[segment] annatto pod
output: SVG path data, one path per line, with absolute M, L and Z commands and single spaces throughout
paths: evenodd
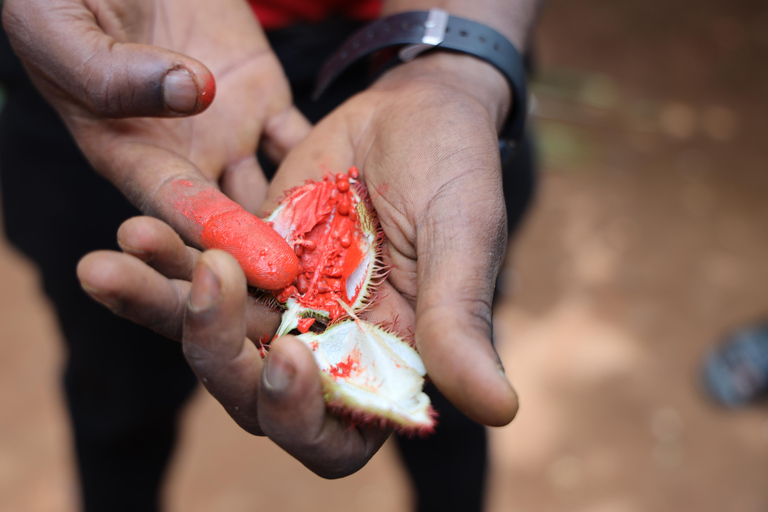
M 423 389 L 425 368 L 417 352 L 411 345 L 389 330 L 362 320 L 356 315 L 370 303 L 377 285 L 386 277 L 381 260 L 382 231 L 363 185 L 357 181 L 358 171 L 353 166 L 348 174 L 326 175 L 321 182 L 308 182 L 287 192 L 282 202 L 266 219 L 294 250 L 299 259 L 301 270 L 295 281 L 283 290 L 274 293 L 275 298 L 286 308 L 277 336 L 297 330 L 299 338 L 312 350 L 323 377 L 326 402 L 330 409 L 353 424 L 374 424 L 393 427 L 402 432 L 426 434 L 434 430 L 435 414 Z

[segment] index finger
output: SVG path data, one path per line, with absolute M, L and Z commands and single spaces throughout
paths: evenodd
M 242 268 L 250 285 L 267 290 L 279 290 L 290 284 L 299 272 L 298 258 L 285 240 L 266 223 L 231 200 L 202 175 L 192 163 L 169 151 L 142 143 L 123 142 L 113 152 L 109 167 L 120 169 L 111 179 L 143 212 L 163 219 L 191 244 L 206 249 L 219 249 L 233 255 Z

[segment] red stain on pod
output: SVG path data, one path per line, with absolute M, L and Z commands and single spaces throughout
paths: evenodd
M 272 229 L 263 221 L 245 210 L 216 189 L 211 188 L 195 191 L 196 186 L 187 180 L 179 180 L 173 184 L 174 198 L 173 202 L 175 209 L 200 226 L 200 242 L 207 249 L 219 249 L 229 253 L 239 262 L 250 285 L 267 290 L 279 290 L 293 282 L 300 270 L 299 260 L 293 250 L 279 234 Z
M 303 334 L 309 331 L 310 327 L 314 324 L 315 320 L 315 318 L 304 318 L 299 320 L 298 321 L 298 326 L 297 328 L 299 332 Z
M 269 218 L 275 224 L 275 229 L 285 237 L 294 248 L 300 262 L 302 273 L 292 285 L 276 294 L 277 301 L 284 303 L 291 296 L 304 308 L 326 312 L 333 322 L 345 313 L 339 303 L 339 299 L 351 307 L 366 290 L 366 275 L 373 267 L 376 248 L 373 232 L 366 233 L 355 210 L 359 207 L 373 216 L 360 193 L 363 187 L 351 188 L 348 175 L 341 173 L 335 175 L 327 174 L 321 182 L 309 182 L 288 192 L 283 202 Z
M 349 355 L 345 361 L 340 362 L 336 365 L 331 367 L 329 372 L 335 379 L 344 378 L 348 378 L 354 374 L 358 373 L 361 371 L 359 359 L 359 353 L 356 349 L 353 354 Z

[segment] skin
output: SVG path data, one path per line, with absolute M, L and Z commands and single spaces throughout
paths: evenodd
M 436 52 L 391 70 L 365 92 L 349 100 L 311 131 L 293 107 L 281 69 L 242 0 L 137 0 L 131 13 L 118 0 L 5 0 L 4 23 L 33 80 L 62 115 L 90 162 L 143 210 L 168 222 L 143 217 L 127 221 L 118 234 L 124 254 L 102 251 L 85 256 L 77 270 L 85 290 L 114 311 L 182 342 L 187 360 L 208 389 L 243 428 L 256 435 L 266 435 L 320 476 L 332 478 L 352 473 L 366 464 L 390 432 L 347 428 L 325 412 L 318 373 L 308 349 L 289 335 L 275 341 L 263 367 L 253 341 L 275 331 L 277 315 L 246 297 L 244 277 L 236 261 L 218 250 L 202 254 L 184 243 L 200 247 L 201 226 L 172 206 L 181 199 L 170 184 L 180 179 L 194 183 L 193 194 L 216 187 L 250 212 L 271 207 L 284 190 L 309 178 L 319 179 L 324 170 L 342 171 L 355 164 L 361 170 L 389 240 L 392 271 L 369 321 L 390 321 L 397 316 L 402 326 L 414 326 L 416 341 L 430 375 L 442 392 L 471 418 L 488 425 L 507 425 L 517 413 L 517 398 L 490 343 L 492 288 L 505 250 L 506 230 L 496 135 L 513 99 L 501 73 L 482 61 L 462 55 Z M 441 3 L 448 11 L 494 25 L 521 48 L 533 17 L 534 0 L 489 0 L 470 7 L 458 0 Z M 181 66 L 193 79 L 194 90 L 185 105 L 171 105 L 163 93 L 164 76 Z M 269 190 L 253 156 L 259 140 L 277 160 L 288 154 Z M 438 2 L 389 2 L 387 12 L 431 7 Z M 203 114 L 191 118 L 207 108 L 211 74 L 216 77 L 217 98 Z
M 244 275 L 236 260 L 226 253 L 215 250 L 203 253 L 186 245 L 170 226 L 154 218 L 138 217 L 125 222 L 118 232 L 118 241 L 125 252 L 100 251 L 89 254 L 80 261 L 77 271 L 86 292 L 117 314 L 149 327 L 168 337 L 182 342 L 185 357 L 203 384 L 241 427 L 253 435 L 267 436 L 311 470 L 324 478 L 337 478 L 357 472 L 376 452 L 392 431 L 375 428 L 350 429 L 326 411 L 319 373 L 312 354 L 304 344 L 290 335 L 271 342 L 267 357 L 263 362 L 254 340 L 273 334 L 280 322 L 280 315 L 247 295 Z M 380 314 L 389 315 L 401 305 L 394 299 L 385 299 L 379 307 Z
M 6 0 L 2 19 L 10 39 L 37 87 L 58 111 L 93 167 L 116 185 L 143 212 L 166 220 L 192 245 L 202 247 L 203 223 L 178 205 L 187 204 L 202 193 L 219 193 L 220 208 L 255 211 L 266 195 L 267 183 L 254 155 L 259 142 L 277 160 L 309 133 L 310 125 L 293 106 L 288 83 L 247 3 L 241 0 L 136 0 L 129 3 L 117 0 Z M 245 246 L 265 249 L 279 261 L 296 259 L 288 246 L 273 238 L 262 241 L 265 229 L 255 229 L 235 236 Z M 277 289 L 291 282 L 296 275 L 273 276 L 251 272 L 252 284 Z
M 506 425 L 517 412 L 517 398 L 491 345 L 491 303 L 494 281 L 505 251 L 506 227 L 494 120 L 480 99 L 482 90 L 504 89 L 505 83 L 482 63 L 449 54 L 434 54 L 395 69 L 367 91 L 348 101 L 323 121 L 286 157 L 272 184 L 265 208 L 271 208 L 285 189 L 306 179 L 321 179 L 325 169 L 346 169 L 355 164 L 361 171 L 388 239 L 392 270 L 368 319 L 375 322 L 398 318 L 400 327 L 414 329 L 417 345 L 431 378 L 444 394 L 474 420 L 490 425 Z M 184 273 L 170 273 L 157 253 L 189 251 L 169 228 L 152 219 L 136 218 L 123 225 L 119 238 L 122 248 L 149 263 L 145 266 L 125 255 L 107 252 L 89 254 L 79 265 L 78 274 L 89 293 L 99 290 L 101 300 L 122 315 L 145 325 L 171 325 L 171 336 L 184 339 L 189 326 L 184 326 L 179 306 L 163 307 L 155 298 L 172 294 L 162 290 L 182 285 L 163 276 L 185 279 Z M 260 429 L 311 469 L 329 459 L 346 472 L 363 466 L 370 456 L 367 443 L 353 450 L 351 438 L 342 464 L 336 443 L 317 448 L 298 433 L 306 429 L 316 431 L 321 418 L 310 413 L 323 402 L 320 388 L 315 388 L 314 407 L 307 406 L 308 394 L 296 393 L 293 404 L 286 397 L 284 423 L 272 431 L 259 422 Z M 303 359 L 312 357 L 308 349 L 299 343 L 286 357 L 288 367 L 317 374 L 316 367 L 302 365 Z M 264 335 L 264 323 L 249 323 L 248 334 L 252 341 Z M 243 410 L 260 419 L 265 402 L 253 402 Z M 241 425 L 255 424 L 240 420 L 221 393 L 213 393 Z M 234 373 L 226 371 L 209 378 L 209 383 L 229 381 Z M 232 401 L 248 386 L 227 385 Z M 464 114 L 464 123 L 453 122 L 457 109 Z M 326 413 L 321 424 L 339 422 Z M 113 282 L 104 267 L 115 265 Z M 484 72 L 488 80 L 486 87 L 477 86 Z M 184 290 L 177 293 L 176 305 L 184 298 Z M 164 309 L 161 322 L 152 317 Z M 197 362 L 189 360 L 197 375 Z M 467 68 L 457 72 L 457 64 Z M 464 82 L 463 76 L 475 77 Z

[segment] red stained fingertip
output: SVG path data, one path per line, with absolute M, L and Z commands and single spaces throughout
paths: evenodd
M 207 249 L 220 249 L 232 255 L 241 266 L 248 282 L 252 286 L 267 290 L 279 290 L 293 282 L 300 270 L 299 261 L 293 250 L 281 236 L 263 221 L 245 210 L 216 189 L 210 188 L 195 191 L 196 185 L 186 180 L 177 180 L 173 185 L 173 196 L 172 203 L 175 209 L 200 227 L 200 242 Z
M 216 92 L 216 82 L 212 73 L 208 72 L 198 76 L 199 85 L 198 92 L 198 111 L 203 111 L 208 108 L 215 98 Z

